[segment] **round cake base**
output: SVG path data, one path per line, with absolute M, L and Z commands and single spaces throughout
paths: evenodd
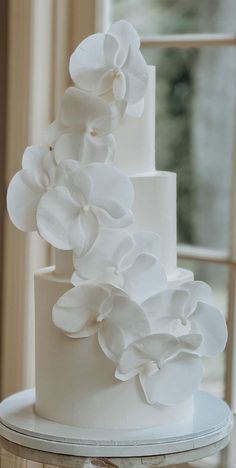
M 34 411 L 35 391 L 31 389 L 16 394 L 4 400 L 0 405 L 0 436 L 11 442 L 31 449 L 59 454 L 64 454 L 83 457 L 130 457 L 164 455 L 195 450 L 214 444 L 222 447 L 226 445 L 229 439 L 229 434 L 232 428 L 233 422 L 231 411 L 225 402 L 204 392 L 197 392 L 194 397 L 195 412 L 191 421 L 154 428 L 134 431 L 110 431 L 79 428 L 60 424 L 39 417 Z M 217 442 L 224 441 L 223 446 Z

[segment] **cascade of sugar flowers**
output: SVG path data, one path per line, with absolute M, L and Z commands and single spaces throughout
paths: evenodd
M 71 279 L 72 288 L 61 297 L 54 306 L 52 313 L 53 323 L 70 339 L 78 339 L 97 334 L 99 344 L 104 354 L 116 364 L 115 377 L 122 381 L 137 377 L 148 403 L 171 405 L 179 403 L 189 397 L 200 384 L 203 372 L 202 356 L 214 356 L 223 351 L 228 336 L 224 319 L 220 312 L 212 303 L 211 288 L 203 282 L 193 281 L 183 284 L 177 289 L 169 289 L 165 272 L 160 262 L 160 240 L 158 234 L 147 231 L 138 231 L 132 234 L 126 229 L 133 223 L 132 206 L 134 198 L 133 186 L 127 175 L 115 167 L 116 144 L 113 133 L 126 113 L 138 116 L 144 105 L 144 97 L 148 82 L 147 66 L 140 50 L 140 39 L 134 28 L 127 21 L 118 21 L 111 26 L 107 33 L 100 33 L 87 37 L 77 48 L 70 58 L 70 75 L 75 85 L 65 91 L 57 119 L 47 128 L 44 145 L 27 147 L 23 155 L 22 169 L 14 176 L 9 185 L 7 199 L 8 212 L 13 223 L 23 231 L 38 231 L 41 237 L 58 249 L 73 251 L 74 274 Z

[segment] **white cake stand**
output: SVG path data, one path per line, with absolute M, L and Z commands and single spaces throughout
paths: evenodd
M 212 455 L 226 446 L 228 442 L 233 423 L 232 414 L 226 403 L 219 399 L 204 392 L 197 392 L 195 396 L 195 413 L 191 421 L 181 421 L 177 424 L 169 425 L 145 430 L 129 431 L 110 431 L 78 428 L 49 421 L 36 415 L 34 411 L 35 391 L 31 389 L 13 395 L 5 400 L 0 405 L 0 429 L 1 443 L 7 450 L 12 451 L 22 457 L 50 464 L 81 467 L 93 467 L 98 466 L 124 468 L 149 466 L 153 465 L 162 466 L 192 461 Z

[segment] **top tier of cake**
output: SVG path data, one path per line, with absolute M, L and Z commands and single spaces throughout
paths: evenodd
M 155 91 L 156 85 L 155 66 L 148 66 L 149 80 L 144 99 L 144 111 L 140 118 L 137 118 L 130 115 L 127 115 L 123 118 L 119 128 L 114 131 L 114 134 L 117 145 L 116 166 L 129 175 L 140 173 L 151 172 L 155 170 Z

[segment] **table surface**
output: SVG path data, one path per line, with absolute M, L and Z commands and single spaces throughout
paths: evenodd
M 231 435 L 231 442 L 225 449 L 212 456 L 206 458 L 195 462 L 169 465 L 170 467 L 183 468 L 236 468 L 236 426 Z M 0 452 L 0 468 L 55 468 L 55 465 L 51 465 L 47 463 L 47 460 L 43 459 L 41 463 L 34 461 L 26 460 L 23 456 L 19 445 L 17 450 L 12 446 L 6 444 L 9 442 L 1 440 L 0 443 L 1 447 Z M 104 459 L 88 461 L 85 465 L 86 468 L 93 468 L 97 467 L 104 468 L 116 468 L 117 465 Z M 154 468 L 158 466 L 163 466 L 163 464 L 158 462 L 151 457 L 149 461 L 146 457 L 143 461 L 142 466 L 146 468 Z M 66 463 L 64 464 L 56 465 L 58 468 L 64 466 L 70 466 Z M 75 466 L 82 466 L 80 465 L 72 465 Z M 123 468 L 126 468 L 125 464 Z

